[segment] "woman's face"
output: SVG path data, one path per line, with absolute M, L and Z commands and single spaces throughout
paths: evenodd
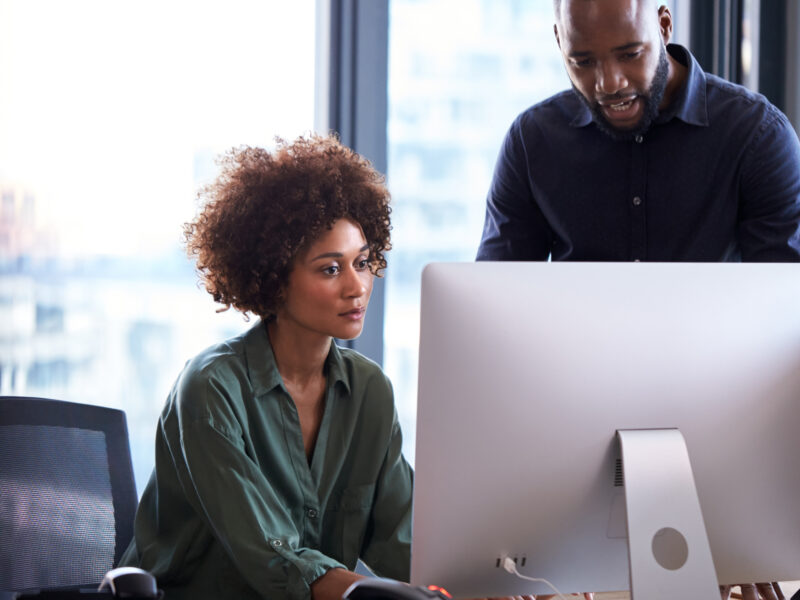
M 281 326 L 290 325 L 312 333 L 343 339 L 353 339 L 361 333 L 374 278 L 369 268 L 369 248 L 359 225 L 348 219 L 343 218 L 335 222 L 330 230 L 325 231 L 308 249 L 297 256 L 287 282 L 283 305 L 276 313 L 276 325 Z

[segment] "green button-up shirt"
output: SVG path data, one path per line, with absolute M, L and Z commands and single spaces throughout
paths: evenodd
M 135 536 L 121 563 L 152 571 L 168 599 L 268 598 L 272 600 L 310 598 L 310 584 L 332 567 L 354 568 L 359 557 L 380 576 L 409 580 L 412 471 L 401 453 L 401 436 L 390 383 L 378 366 L 356 352 L 332 345 L 325 365 L 327 381 L 324 412 L 310 466 L 306 458 L 297 411 L 277 369 L 265 325 L 260 322 L 244 334 L 205 350 L 187 364 L 174 386 L 160 418 L 156 439 L 155 469 L 142 496 L 135 522 Z

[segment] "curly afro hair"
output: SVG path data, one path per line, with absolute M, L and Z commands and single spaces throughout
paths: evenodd
M 290 143 L 279 139 L 275 151 L 245 146 L 229 151 L 219 160 L 222 170 L 215 182 L 203 188 L 198 195 L 202 208 L 194 221 L 184 224 L 184 237 L 188 255 L 196 258 L 196 268 L 202 284 L 217 302 L 246 314 L 252 313 L 266 319 L 272 318 L 283 301 L 282 297 L 296 256 L 341 218 L 347 218 L 360 225 L 369 246 L 370 271 L 379 276 L 386 267 L 385 253 L 390 249 L 390 197 L 381 174 L 365 159 L 343 145 L 334 137 L 311 135 Z

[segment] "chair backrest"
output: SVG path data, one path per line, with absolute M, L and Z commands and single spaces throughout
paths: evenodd
M 99 584 L 106 572 L 117 565 L 132 536 L 137 500 L 125 414 L 122 410 L 47 399 L 20 397 L 0 397 L 0 591 Z

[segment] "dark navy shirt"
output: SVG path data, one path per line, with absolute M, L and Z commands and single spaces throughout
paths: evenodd
M 800 143 L 787 118 L 761 95 L 704 72 L 686 48 L 670 44 L 668 52 L 689 69 L 685 84 L 668 110 L 662 111 L 646 134 L 630 141 L 615 141 L 596 127 L 589 112 L 572 90 L 562 92 L 524 111 L 512 124 L 501 149 L 487 200 L 486 220 L 477 260 L 501 260 L 668 261 L 800 261 Z

